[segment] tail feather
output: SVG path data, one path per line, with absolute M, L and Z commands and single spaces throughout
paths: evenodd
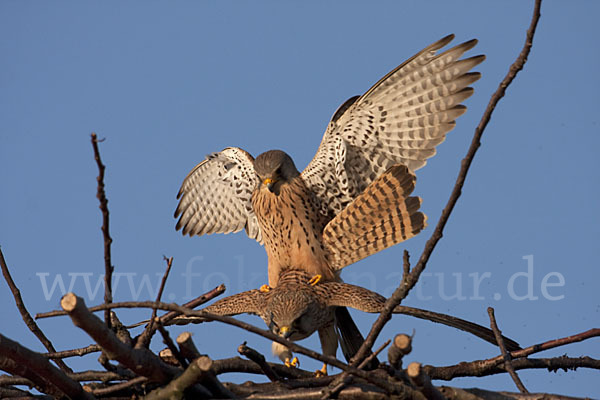
M 353 320 L 346 307 L 335 307 L 335 324 L 342 352 L 346 360 L 349 362 L 351 358 L 355 355 L 364 341 L 364 338 Z M 379 364 L 379 361 L 375 356 L 365 368 L 367 370 L 371 370 L 376 369 Z
M 323 242 L 330 256 L 330 264 L 335 269 L 340 269 L 388 247 L 406 240 L 418 234 L 426 225 L 426 215 L 419 211 L 422 200 L 418 197 L 409 197 L 415 186 L 415 177 L 405 165 L 396 165 L 391 167 L 370 184 L 361 195 L 360 195 L 332 220 L 326 226 L 323 233 Z

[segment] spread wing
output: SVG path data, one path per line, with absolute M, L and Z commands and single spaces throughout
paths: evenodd
M 201 310 L 212 314 L 224 316 L 232 316 L 244 313 L 260 315 L 265 308 L 265 293 L 261 293 L 257 288 L 252 290 L 243 292 L 230 296 L 224 298 L 206 307 Z M 196 324 L 206 322 L 206 318 L 191 316 L 179 316 L 166 323 L 169 325 L 186 325 L 192 323 Z
M 251 197 L 259 182 L 253 164 L 254 158 L 247 152 L 239 148 L 229 147 L 218 153 L 211 154 L 191 171 L 184 180 L 178 194 L 179 203 L 175 213 L 175 218 L 179 217 L 176 227 L 177 230 L 182 229 L 182 233 L 189 236 L 216 233 L 224 233 L 237 232 L 245 228 L 247 235 L 262 244 L 262 238 L 257 219 L 252 208 Z
M 450 35 L 429 46 L 386 75 L 363 95 L 351 98 L 337 110 L 328 126 L 316 155 L 302 173 L 303 179 L 327 208 L 324 212 L 338 213 L 378 176 L 394 164 L 406 165 L 412 172 L 425 165 L 427 159 L 435 155 L 435 147 L 443 141 L 447 132 L 454 128 L 456 119 L 467 109 L 459 103 L 472 95 L 473 89 L 467 86 L 479 79 L 480 74 L 468 72 L 486 58 L 482 55 L 459 60 L 464 53 L 476 45 L 476 40 L 465 42 L 440 54 L 435 53 L 450 42 L 454 36 Z
M 315 286 L 317 292 L 323 301 L 329 306 L 340 306 L 351 307 L 364 312 L 371 313 L 379 313 L 383 311 L 386 300 L 383 296 L 364 288 L 339 282 L 324 282 Z M 492 344 L 496 344 L 495 336 L 492 330 L 478 324 L 456 317 L 444 314 L 416 308 L 399 305 L 394 309 L 393 313 L 398 314 L 402 314 L 438 323 L 458 329 L 472 334 Z M 511 351 L 520 349 L 519 344 L 510 338 L 503 336 L 506 345 Z

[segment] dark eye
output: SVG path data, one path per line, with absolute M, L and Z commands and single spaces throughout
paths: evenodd
M 269 329 L 274 332 L 276 332 L 275 333 L 279 331 L 279 328 L 275 321 L 273 320 L 273 316 L 272 314 L 270 318 Z
M 300 317 L 296 318 L 293 322 L 292 325 L 293 328 L 299 328 L 301 324 L 302 320 L 308 316 L 307 313 L 303 313 Z
M 282 169 L 282 167 L 281 166 L 277 168 L 275 172 L 276 175 L 281 175 Z

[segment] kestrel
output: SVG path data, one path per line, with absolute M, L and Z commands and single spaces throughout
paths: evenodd
M 283 270 L 277 287 L 266 292 L 256 289 L 225 297 L 202 310 L 213 314 L 230 316 L 246 313 L 257 315 L 263 319 L 273 333 L 294 341 L 304 339 L 316 331 L 323 332 L 320 336 L 322 348 L 332 347 L 326 340 L 336 341 L 336 338 L 327 336 L 334 323 L 334 307 L 349 307 L 368 313 L 380 313 L 383 309 L 386 299 L 377 293 L 361 287 L 340 282 L 319 282 L 315 284 L 311 281 L 311 276 L 303 270 Z M 496 345 L 493 331 L 480 325 L 455 317 L 416 308 L 399 305 L 392 311 L 397 314 L 403 314 L 453 327 L 470 333 Z M 292 354 L 286 347 L 274 342 L 274 347 L 280 347 L 279 355 L 281 360 L 289 364 L 292 359 Z M 170 323 L 181 324 L 204 322 L 203 318 L 187 317 L 178 317 Z M 520 349 L 518 343 L 504 336 L 505 343 L 509 351 Z M 326 372 L 325 367 L 319 372 Z
M 425 165 L 427 159 L 435 155 L 435 148 L 455 125 L 455 119 L 467 111 L 461 102 L 472 95 L 473 89 L 468 86 L 480 78 L 480 73 L 468 72 L 486 58 L 482 55 L 459 60 L 461 56 L 477 44 L 475 39 L 436 54 L 455 37 L 450 35 L 427 47 L 386 75 L 362 96 L 355 96 L 343 103 L 333 115 L 315 156 L 301 174 L 289 155 L 279 150 L 266 151 L 255 159 L 247 152 L 239 148 L 231 147 L 210 155 L 193 169 L 184 180 L 178 195 L 180 201 L 175 213 L 179 218 L 176 228 L 188 235 L 237 232 L 244 229 L 249 236 L 265 246 L 268 257 L 269 286 L 276 287 L 281 272 L 288 269 L 300 269 L 327 281 L 339 281 L 340 269 L 369 255 L 414 236 L 426 225 L 424 215 L 418 211 L 420 199 L 408 196 L 412 191 L 415 179 L 412 172 Z M 338 307 L 335 312 L 336 325 L 340 332 L 342 349 L 346 358 L 351 357 L 363 340 L 345 307 Z M 368 187 L 374 191 L 346 214 L 345 209 L 357 202 Z M 327 335 L 336 337 L 333 328 Z

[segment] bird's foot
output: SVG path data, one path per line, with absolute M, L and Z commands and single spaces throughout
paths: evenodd
M 316 275 L 314 275 L 308 282 L 309 285 L 314 286 L 320 282 L 322 278 L 322 275 L 318 274 Z
M 293 359 L 286 358 L 284 362 L 285 366 L 289 368 L 295 368 L 299 367 L 299 361 L 297 357 L 293 357 Z
M 315 373 L 315 377 L 319 377 L 326 376 L 328 375 L 327 370 L 327 364 L 324 363 L 321 369 L 317 370 Z
M 268 285 L 267 284 L 263 284 L 259 289 L 259 290 L 261 293 L 265 293 L 269 292 L 272 288 Z

